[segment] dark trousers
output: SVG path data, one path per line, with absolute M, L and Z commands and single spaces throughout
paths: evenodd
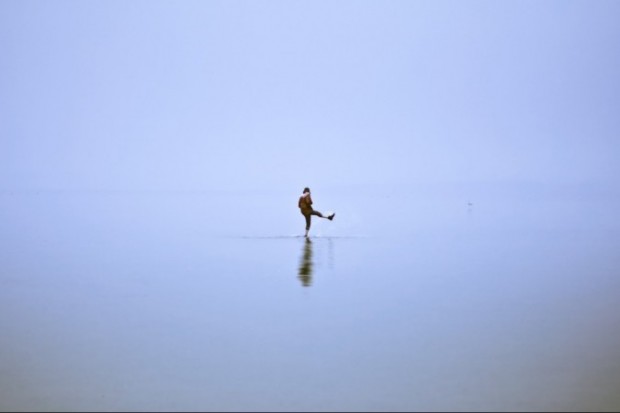
M 310 210 L 312 211 L 304 211 L 300 212 L 304 215 L 306 222 L 306 230 L 309 230 L 311 226 L 311 216 L 314 215 L 319 217 L 323 217 L 323 216 L 320 212 L 315 210 Z

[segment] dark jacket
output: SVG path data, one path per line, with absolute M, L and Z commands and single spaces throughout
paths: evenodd
M 313 201 L 312 200 L 310 193 L 305 193 L 299 198 L 298 205 L 301 210 L 302 214 L 306 215 L 311 213 L 313 209 L 312 206 Z

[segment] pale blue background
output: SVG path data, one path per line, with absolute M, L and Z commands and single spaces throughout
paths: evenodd
M 485 181 L 617 185 L 620 126 L 620 24 L 620 3 L 613 1 L 131 1 L 1 1 L 0 10 L 0 189 L 222 189 L 319 188 L 371 184 L 400 187 L 411 182 L 431 183 Z
M 5 411 L 507 411 L 618 411 L 620 406 L 620 173 L 620 52 L 619 1 L 307 1 L 0 1 L 0 410 Z M 338 212 L 333 222 L 314 218 L 310 245 L 303 237 L 305 222 L 296 205 L 302 187 L 311 186 L 316 208 Z

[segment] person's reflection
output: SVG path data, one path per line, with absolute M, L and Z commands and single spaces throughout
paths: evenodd
M 298 273 L 298 277 L 301 281 L 303 286 L 307 287 L 311 286 L 312 281 L 313 269 L 313 264 L 312 257 L 313 253 L 312 246 L 312 242 L 309 238 L 305 238 L 305 240 L 302 257 L 300 263 Z

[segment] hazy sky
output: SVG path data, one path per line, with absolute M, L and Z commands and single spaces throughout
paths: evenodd
M 401 185 L 411 182 L 474 181 L 617 182 L 620 169 L 620 1 L 160 1 L 0 1 L 0 189 L 154 189 L 281 188 L 336 185 Z

